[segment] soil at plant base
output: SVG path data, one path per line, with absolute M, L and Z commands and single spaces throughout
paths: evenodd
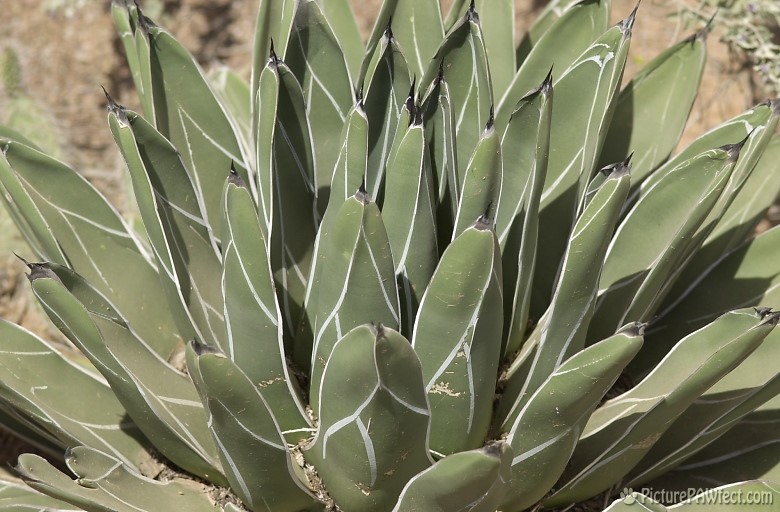
M 104 86 L 120 102 L 135 110 L 139 108 L 121 48 L 113 27 L 107 0 L 2 0 L 0 11 L 0 55 L 9 48 L 18 56 L 21 72 L 21 93 L 36 102 L 54 130 L 62 157 L 92 181 L 123 212 L 127 206 L 124 192 L 123 167 L 106 124 L 105 101 L 100 86 Z M 148 0 L 141 2 L 143 8 L 162 10 L 158 23 L 167 27 L 194 54 L 206 69 L 228 65 L 248 76 L 256 0 Z M 717 32 L 710 36 L 708 62 L 701 89 L 682 142 L 686 143 L 713 126 L 763 99 L 748 69 L 718 41 Z M 4 214 L 0 215 L 0 317 L 19 323 L 43 336 L 61 340 L 30 301 L 21 263 L 9 255 L 13 250 L 25 255 L 31 254 Z M 663 50 L 696 29 L 679 26 L 674 15 L 676 0 L 644 0 L 635 26 L 626 79 Z M 362 31 L 366 34 L 370 31 L 380 0 L 352 0 Z M 545 1 L 541 0 L 517 0 L 518 34 L 522 34 Z M 613 14 L 616 22 L 628 15 L 635 5 L 634 0 L 614 0 Z M 5 122 L 11 99 L 0 83 L 0 122 Z M 13 462 L 20 446 L 10 447 L 0 445 L 0 460 Z

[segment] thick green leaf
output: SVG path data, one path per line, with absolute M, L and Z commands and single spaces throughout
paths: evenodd
M 771 103 L 766 102 L 738 115 L 700 136 L 680 152 L 671 158 L 644 180 L 640 185 L 639 189 L 632 193 L 629 204 L 633 204 L 642 197 L 669 173 L 686 161 L 701 153 L 746 139 L 755 129 L 765 126 L 771 121 L 773 107 Z
M 568 359 L 545 381 L 517 414 L 506 421 L 508 436 L 507 441 L 512 447 L 515 454 L 511 464 L 511 478 L 502 510 L 523 510 L 531 507 L 543 498 L 563 472 L 571 454 L 572 446 L 576 443 L 585 424 L 593 411 L 617 379 L 625 366 L 638 352 L 642 344 L 642 330 L 637 324 L 627 327 L 612 337 L 585 349 Z
M 393 149 L 387 166 L 386 187 L 382 216 L 387 232 L 393 257 L 398 284 L 401 313 L 401 332 L 411 336 L 412 330 L 420 300 L 435 270 L 438 260 L 436 233 L 435 191 L 425 141 L 424 128 L 416 119 L 407 129 Z
M 622 206 L 629 191 L 629 163 L 624 163 L 606 170 L 610 174 L 577 220 L 569 240 L 560 275 L 550 306 L 531 334 L 518 358 L 522 363 L 514 362 L 508 371 L 506 387 L 500 404 L 499 413 L 506 427 L 539 387 L 559 368 L 562 363 L 584 348 L 589 324 L 594 311 L 602 263 Z M 532 354 L 526 348 L 536 345 Z
M 368 119 L 369 128 L 368 147 L 368 160 L 366 174 L 366 188 L 371 197 L 379 199 L 387 162 L 403 106 L 412 82 L 405 57 L 392 32 L 388 29 L 379 42 L 368 66 L 364 84 L 365 94 L 365 109 Z
M 491 70 L 491 76 L 494 96 L 500 99 L 508 88 L 513 79 L 516 67 L 515 56 L 515 0 L 476 0 L 475 5 L 483 31 L 487 55 L 491 62 L 498 63 Z
M 4 158 L 0 156 L 0 179 L 30 226 L 38 226 L 40 221 L 45 222 L 56 240 L 56 245 L 66 258 L 63 262 L 90 281 L 126 314 L 138 334 L 164 358 L 184 346 L 162 292 L 158 274 L 138 240 L 123 222 L 121 216 L 95 188 L 74 170 L 36 150 L 17 142 L 0 140 Z
M 454 227 L 461 188 L 457 161 L 455 121 L 449 87 L 444 77 L 441 73 L 437 78 L 431 90 L 422 107 L 427 146 L 430 157 L 436 193 L 438 244 L 442 250 L 449 244 Z
M 319 389 L 319 428 L 312 444 L 304 453 L 315 465 L 331 496 L 342 510 L 361 511 L 388 510 L 396 501 L 407 481 L 432 463 L 427 450 L 427 438 L 431 417 L 425 393 L 419 360 L 408 341 L 396 331 L 382 326 L 365 325 L 353 329 L 335 344 L 328 358 Z
M 493 117 L 491 113 L 486 126 L 474 149 L 461 181 L 462 185 L 452 239 L 456 238 L 472 225 L 475 219 L 482 214 L 489 216 L 498 203 L 502 187 L 502 152 L 500 135 L 496 130 Z
M 203 478 L 219 483 L 224 483 L 213 443 L 206 427 L 206 416 L 192 382 L 186 375 L 161 358 L 133 334 L 120 314 L 98 291 L 69 269 L 48 264 L 34 265 L 31 280 L 34 295 L 52 321 L 90 360 L 103 375 L 132 420 L 162 454 L 177 465 Z
M 296 512 L 311 504 L 315 499 L 298 478 L 291 455 L 268 400 L 268 388 L 257 384 L 226 356 L 209 347 L 192 342 L 187 352 L 188 367 L 209 416 L 209 427 L 219 451 L 219 455 L 232 489 L 248 507 L 254 510 L 262 509 L 283 512 Z
M 516 52 L 516 58 L 518 67 L 522 66 L 528 55 L 545 33 L 549 31 L 554 22 L 560 18 L 567 12 L 580 4 L 583 0 L 550 0 L 538 14 L 535 20 L 521 40 Z M 609 4 L 606 12 L 610 11 Z
M 78 509 L 63 501 L 47 496 L 36 491 L 21 482 L 12 481 L 8 481 L 3 478 L 0 482 L 0 511 L 5 512 L 78 512 L 83 509 Z
M 412 344 L 421 360 L 425 385 L 431 405 L 432 423 L 430 438 L 431 450 L 446 455 L 479 447 L 484 441 L 489 430 L 499 361 L 501 352 L 502 315 L 500 250 L 489 219 L 481 218 L 453 241 L 443 254 L 429 286 L 422 298 L 414 330 Z
M 749 413 L 780 394 L 780 374 L 776 365 L 766 363 L 769 361 L 777 361 L 780 356 L 780 350 L 775 333 L 771 333 L 760 346 L 741 364 L 699 398 L 662 436 L 629 476 L 629 486 L 635 487 L 663 474 L 682 463 L 693 454 L 715 441 Z
M 599 300 L 589 336 L 590 340 L 597 340 L 609 335 L 625 321 L 647 321 L 651 319 L 663 296 L 670 278 L 691 253 L 695 251 L 703 240 L 695 244 L 693 236 L 711 212 L 732 173 L 740 150 L 740 145 L 731 145 L 702 153 L 680 164 L 635 204 L 618 228 L 607 253 L 599 286 Z
M 780 250 L 780 228 L 776 227 L 743 244 L 725 256 L 694 279 L 691 287 L 682 295 L 681 299 L 670 303 L 667 308 L 661 311 L 648 331 L 648 342 L 643 350 L 643 356 L 629 367 L 633 376 L 642 376 L 651 369 L 665 356 L 676 342 L 688 334 L 704 326 L 722 314 L 733 309 L 761 304 L 780 309 L 780 261 L 776 256 Z
M 300 0 L 295 17 L 288 52 L 284 59 L 303 88 L 312 135 L 317 173 L 315 182 L 317 187 L 321 215 L 328 200 L 328 187 L 331 182 L 341 145 L 340 140 L 341 129 L 347 120 L 349 109 L 354 104 L 352 84 L 342 50 L 317 2 L 313 0 Z
M 163 510 L 185 510 L 195 512 L 215 512 L 219 510 L 210 500 L 204 486 L 189 480 L 175 480 L 164 483 L 141 476 L 120 461 L 100 451 L 85 447 L 78 447 L 66 452 L 66 464 L 78 479 L 74 480 L 37 455 L 25 454 L 20 457 L 16 470 L 30 487 L 58 499 L 77 506 L 89 512 L 151 512 Z
M 38 425 L 57 438 L 63 447 L 71 448 L 81 445 L 91 446 L 108 452 L 127 465 L 149 469 L 154 466 L 147 442 L 132 421 L 127 418 L 125 409 L 116 398 L 111 389 L 100 376 L 70 361 L 48 343 L 28 331 L 4 321 L 0 321 L 0 395 L 3 401 L 22 411 Z
M 686 411 L 696 399 L 737 366 L 759 346 L 774 327 L 780 315 L 761 312 L 749 308 L 729 313 L 678 343 L 654 371 L 632 389 L 607 402 L 595 411 L 586 425 L 557 491 L 545 502 L 545 506 L 557 506 L 582 500 L 604 491 L 627 474 L 653 446 L 676 419 Z
M 538 215 L 539 203 L 546 174 L 550 148 L 550 132 L 553 95 L 551 76 L 549 74 L 541 86 L 519 102 L 502 137 L 503 180 L 496 216 L 496 232 L 502 251 L 502 265 L 504 280 L 504 355 L 511 354 L 518 349 L 526 333 L 529 313 L 531 285 L 537 256 L 536 247 L 538 236 Z
M 198 64 L 185 48 L 168 33 L 153 25 L 147 34 L 151 51 L 152 82 L 154 101 L 156 128 L 176 148 L 191 179 L 193 189 L 204 218 L 219 234 L 221 215 L 220 204 L 222 187 L 233 165 L 243 179 L 248 180 L 247 162 L 249 158 L 243 155 L 236 135 L 237 127 L 216 97 Z
M 663 52 L 651 61 L 624 87 L 616 101 L 615 112 L 607 133 L 605 145 L 600 157 L 600 165 L 604 166 L 622 160 L 633 154 L 632 163 L 632 179 L 635 189 L 646 176 L 667 159 L 679 142 L 698 91 L 707 57 L 706 44 L 707 28 Z
M 555 96 L 552 115 L 551 138 L 557 148 L 550 153 L 545 185 L 540 202 L 538 253 L 545 256 L 537 260 L 532 297 L 532 314 L 540 315 L 549 303 L 558 269 L 573 222 L 582 207 L 586 188 L 596 170 L 597 161 L 611 115 L 611 109 L 623 74 L 634 18 L 634 14 L 603 34 L 554 82 Z
M 655 488 L 665 488 L 673 491 L 686 490 L 690 488 L 707 488 L 752 479 L 762 480 L 776 483 L 780 477 L 780 435 L 780 398 L 776 398 L 750 414 L 716 441 L 703 449 L 680 466 L 647 484 Z M 777 343 L 780 339 L 776 331 L 769 335 L 774 339 L 766 341 Z
M 344 54 L 351 77 L 358 76 L 363 58 L 364 46 L 355 16 L 348 0 L 317 0 Z
M 158 267 L 168 305 L 172 310 L 182 339 L 190 339 L 194 337 L 216 344 L 225 334 L 221 288 L 221 264 L 213 228 L 203 216 L 194 186 L 177 151 L 166 138 L 137 114 L 112 103 L 109 115 L 109 124 L 130 171 L 134 192 Z M 224 186 L 224 181 L 218 185 L 221 191 Z
M 497 121 L 500 127 L 506 126 L 519 101 L 541 82 L 551 69 L 557 70 L 562 73 L 572 65 L 582 53 L 608 29 L 610 8 L 608 0 L 587 0 L 573 2 L 572 6 L 556 20 L 551 22 L 549 27 L 538 39 L 529 54 L 525 57 L 511 83 L 502 92 L 498 93 Z
M 220 346 L 222 350 L 241 370 L 252 383 L 260 388 L 282 431 L 298 430 L 310 426 L 304 408 L 299 397 L 300 393 L 287 367 L 284 345 L 282 320 L 265 245 L 255 207 L 248 190 L 229 182 L 226 188 L 225 206 L 227 218 L 223 224 L 223 271 L 222 286 L 225 299 L 225 312 L 227 336 Z
M 252 126 L 251 110 L 252 106 L 250 84 L 238 72 L 226 67 L 220 67 L 210 74 L 209 81 L 218 99 L 222 104 L 229 116 L 235 122 L 236 134 L 244 154 L 252 154 L 253 143 L 251 142 Z
M 318 410 L 319 390 L 322 374 L 334 344 L 353 328 L 368 322 L 381 323 L 391 329 L 398 329 L 400 320 L 397 289 L 391 249 L 378 207 L 367 196 L 362 189 L 343 204 L 337 213 L 332 228 L 320 238 L 322 260 L 316 270 L 320 274 L 315 278 L 319 289 L 316 300 L 306 312 L 313 337 L 313 346 L 308 364 L 310 368 L 310 403 L 315 412 Z
M 438 0 L 385 0 L 380 10 L 372 33 L 368 41 L 366 57 L 361 75 L 361 81 L 365 77 L 369 59 L 374 52 L 387 28 L 391 27 L 393 35 L 408 61 L 411 73 L 420 78 L 428 67 L 430 61 L 444 38 L 444 29 Z
M 470 9 L 447 35 L 426 70 L 420 83 L 426 97 L 430 96 L 441 76 L 448 77 L 447 81 L 456 139 L 456 162 L 468 162 L 491 117 L 491 111 L 494 105 L 487 55 L 478 16 L 474 10 Z M 462 185 L 467 167 L 463 166 L 459 170 L 458 182 Z
M 415 512 L 419 511 L 434 512 L 493 512 L 498 508 L 509 485 L 509 466 L 513 451 L 506 442 L 494 442 L 480 448 L 464 452 L 459 452 L 440 460 L 434 465 L 414 477 L 406 485 L 392 512 Z

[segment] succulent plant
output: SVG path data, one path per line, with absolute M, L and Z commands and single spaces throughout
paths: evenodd
M 115 0 L 111 6 L 143 108 L 143 116 L 109 98 L 108 124 L 127 165 L 143 226 L 136 231 L 80 174 L 12 134 L 1 132 L 0 196 L 36 254 L 28 279 L 39 304 L 73 346 L 52 344 L 8 322 L 0 322 L 0 421 L 50 456 L 24 454 L 0 491 L 0 510 L 173 511 L 516 511 L 619 498 L 608 509 L 618 511 L 640 500 L 648 510 L 667 510 L 658 492 L 701 487 L 703 494 L 675 509 L 732 501 L 736 492 L 770 507 L 780 495 L 778 352 L 780 229 L 753 236 L 753 230 L 780 190 L 775 166 L 780 140 L 773 137 L 780 110 L 778 102 L 763 103 L 707 133 L 673 156 L 696 94 L 706 55 L 706 28 L 662 53 L 620 90 L 635 14 L 609 28 L 609 0 L 552 1 L 516 50 L 512 0 L 456 1 L 446 17 L 435 0 L 385 0 L 365 47 L 346 1 L 260 1 L 250 82 L 229 70 L 208 77 L 176 39 L 145 16 L 135 3 Z

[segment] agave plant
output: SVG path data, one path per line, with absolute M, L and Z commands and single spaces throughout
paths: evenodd
M 780 481 L 778 334 L 780 228 L 753 237 L 753 230 L 780 190 L 775 164 L 780 142 L 774 135 L 780 104 L 768 101 L 710 131 L 673 156 L 705 66 L 707 28 L 665 51 L 620 90 L 635 14 L 609 28 L 609 0 L 553 0 L 516 49 L 512 0 L 455 1 L 446 17 L 435 0 L 385 0 L 367 44 L 363 46 L 347 1 L 260 1 L 250 82 L 228 70 L 207 76 L 178 42 L 130 2 L 114 0 L 112 9 L 143 109 L 143 116 L 108 98 L 108 123 L 129 172 L 141 222 L 129 224 L 86 180 L 15 132 L 0 130 L 0 181 L 5 205 L 36 254 L 29 276 L 33 295 L 72 346 L 50 343 L 8 322 L 0 323 L 0 422 L 35 445 L 42 455 L 24 454 L 0 493 L 0 510 L 175 511 L 517 511 L 609 499 L 625 489 L 610 511 L 641 501 L 646 509 L 666 510 L 655 492 L 699 488 L 706 503 L 734 501 L 734 492 L 772 508 Z

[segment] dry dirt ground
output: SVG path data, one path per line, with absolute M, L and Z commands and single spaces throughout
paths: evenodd
M 123 210 L 122 166 L 106 125 L 105 102 L 99 86 L 104 86 L 123 104 L 136 108 L 138 104 L 111 20 L 108 0 L 70 0 L 76 7 L 71 12 L 49 9 L 63 0 L 0 0 L 0 54 L 10 48 L 19 56 L 23 91 L 40 105 L 54 128 L 64 159 L 82 172 Z M 165 11 L 160 23 L 172 31 L 207 69 L 225 63 L 248 75 L 251 47 L 251 34 L 257 0 L 155 0 Z M 701 91 L 687 129 L 684 142 L 763 99 L 761 91 L 753 83 L 751 75 L 718 39 L 716 33 L 710 36 L 709 46 L 710 54 Z M 0 220 L 0 317 L 20 323 L 45 336 L 57 336 L 29 302 L 21 263 L 10 255 L 11 251 L 28 252 L 10 224 Z M 644 0 L 635 27 L 627 77 L 671 44 L 687 36 L 693 29 L 679 26 L 672 15 L 677 4 L 676 0 Z M 520 33 L 529 25 L 544 0 L 517 0 L 517 17 Z M 353 1 L 363 31 L 369 31 L 380 0 Z M 635 0 L 613 0 L 615 21 L 624 17 L 634 8 Z M 0 123 L 10 101 L 0 84 Z M 0 458 L 13 462 L 13 452 L 6 451 Z

